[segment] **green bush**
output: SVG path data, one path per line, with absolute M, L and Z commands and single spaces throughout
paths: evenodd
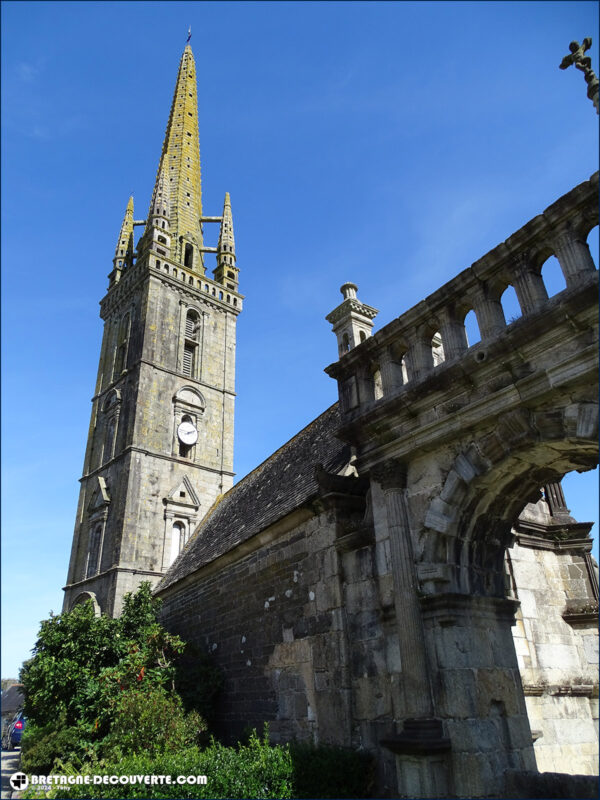
M 293 769 L 294 798 L 369 798 L 373 790 L 374 762 L 371 755 L 350 750 L 341 747 L 294 742 L 289 746 Z
M 105 798 L 143 798 L 147 800 L 176 798 L 180 800 L 191 798 L 278 798 L 284 800 L 292 797 L 292 764 L 288 746 L 270 746 L 268 742 L 268 730 L 261 741 L 254 732 L 247 745 L 240 745 L 236 748 L 228 748 L 214 741 L 203 751 L 194 746 L 175 752 L 164 752 L 156 756 L 145 753 L 124 757 L 118 761 L 94 767 L 86 766 L 87 774 L 126 775 L 154 775 L 189 776 L 207 775 L 207 785 L 176 784 L 168 785 L 92 785 L 84 786 L 72 785 L 68 789 L 58 787 L 46 795 L 67 800 Z M 64 774 L 82 774 L 65 764 Z
M 27 726 L 22 739 L 21 748 L 21 769 L 28 774 L 44 775 L 52 772 L 53 764 L 57 759 L 68 760 L 75 764 L 81 764 L 84 756 L 81 733 L 76 727 L 70 726 L 55 731 L 48 726 L 43 727 Z
M 143 752 L 152 756 L 164 751 L 180 750 L 189 746 L 202 743 L 202 736 L 208 738 L 206 723 L 197 712 L 193 711 L 186 715 L 179 697 L 160 688 L 150 687 L 124 691 L 115 706 L 110 731 L 101 744 L 101 751 L 104 757 L 110 757 L 111 752 L 117 755 Z

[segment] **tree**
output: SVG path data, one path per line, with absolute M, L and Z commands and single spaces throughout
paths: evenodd
M 75 739 L 64 731 L 75 728 L 83 749 L 96 748 L 99 742 L 135 750 L 155 746 L 153 733 L 167 744 L 170 736 L 179 743 L 188 741 L 207 728 L 197 713 L 184 719 L 183 705 L 175 690 L 175 658 L 183 653 L 186 645 L 180 638 L 169 633 L 157 622 L 161 602 L 151 596 L 150 583 L 143 583 L 135 594 L 125 595 L 122 615 L 115 619 L 106 616 L 96 617 L 91 602 L 77 606 L 72 610 L 43 621 L 32 658 L 23 666 L 20 677 L 24 687 L 25 711 L 31 724 L 26 751 L 44 739 L 46 752 L 52 752 L 53 742 Z M 131 736 L 127 726 L 135 729 L 135 716 L 143 715 L 144 723 Z

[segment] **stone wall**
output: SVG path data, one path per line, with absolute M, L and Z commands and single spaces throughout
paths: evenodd
M 569 612 L 572 608 L 594 608 L 594 598 L 585 557 L 582 553 L 558 551 L 539 542 L 532 544 L 517 543 L 508 553 L 520 606 L 513 634 L 526 697 L 527 708 L 535 744 L 536 763 L 540 771 L 558 771 L 575 774 L 597 774 L 598 764 L 598 637 L 597 614 Z
M 397 675 L 400 669 L 397 637 L 387 637 L 375 580 L 374 550 L 367 531 L 346 533 L 349 515 L 339 509 L 318 507 L 315 515 L 304 509 L 305 520 L 299 522 L 299 511 L 253 539 L 249 552 L 230 553 L 161 594 L 164 620 L 170 630 L 206 649 L 225 673 L 225 686 L 218 705 L 216 728 L 233 742 L 249 727 L 261 729 L 264 721 L 269 722 L 272 741 L 288 741 L 294 738 L 378 751 L 379 787 L 391 794 L 396 794 L 394 756 L 378 742 L 393 729 L 390 675 Z

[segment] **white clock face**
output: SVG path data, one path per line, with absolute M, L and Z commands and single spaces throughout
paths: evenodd
M 178 436 L 181 442 L 186 445 L 191 445 L 195 444 L 198 438 L 198 432 L 194 425 L 190 422 L 184 421 L 179 425 L 177 430 Z

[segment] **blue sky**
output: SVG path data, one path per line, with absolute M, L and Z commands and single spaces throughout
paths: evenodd
M 380 309 L 377 330 L 469 265 L 597 169 L 598 123 L 581 72 L 557 69 L 570 41 L 596 35 L 599 9 L 595 2 L 357 2 L 349 3 L 9 2 L 2 3 L 2 251 L 3 677 L 13 677 L 34 643 L 40 620 L 61 608 L 102 331 L 98 311 L 128 195 L 134 191 L 137 219 L 147 214 L 179 61 L 189 25 L 197 65 L 204 214 L 220 214 L 225 191 L 231 192 L 241 290 L 247 297 L 238 325 L 235 469 L 241 478 L 336 399 L 336 386 L 322 369 L 337 358 L 335 338 L 324 318 L 340 301 L 339 286 L 348 279 L 358 284 L 361 300 Z M 597 471 L 565 479 L 567 501 L 578 520 L 597 520 Z M 597 264 L 597 228 L 588 238 Z M 598 71 L 597 42 L 590 53 Z

